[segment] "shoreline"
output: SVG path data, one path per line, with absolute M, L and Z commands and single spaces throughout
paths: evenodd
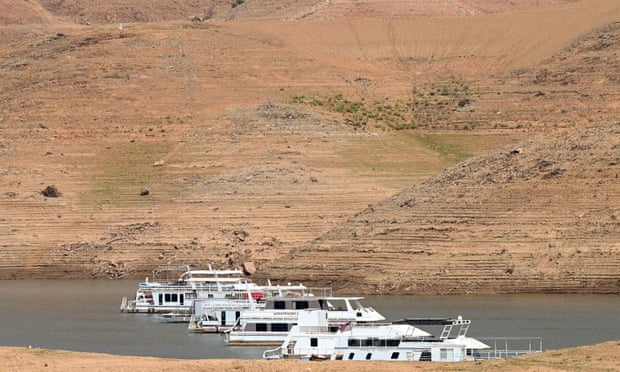
M 620 369 L 620 339 L 598 344 L 564 349 L 548 350 L 538 354 L 499 360 L 479 361 L 454 363 L 414 362 L 378 362 L 324 361 L 320 362 L 291 360 L 268 361 L 264 360 L 218 359 L 180 359 L 128 356 L 23 347 L 0 346 L 0 358 L 4 361 L 2 370 L 21 371 L 70 371 L 86 369 L 90 371 L 152 371 L 155 367 L 159 370 L 224 370 L 247 371 L 287 371 L 295 370 L 322 371 L 375 371 L 380 370 L 401 371 L 446 371 L 451 370 L 468 371 L 491 370 L 514 371 L 563 371 L 574 370 L 607 371 Z

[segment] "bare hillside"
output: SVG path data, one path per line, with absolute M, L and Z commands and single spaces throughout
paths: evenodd
M 38 1 L 28 1 L 0 0 L 0 46 L 22 42 L 30 42 L 46 35 L 65 31 L 75 29 L 76 25 L 72 22 L 64 20 L 63 18 L 48 11 Z
M 54 14 L 66 17 L 79 24 L 100 24 L 124 22 L 156 22 L 201 17 L 205 19 L 230 20 L 264 20 L 268 19 L 287 20 L 316 19 L 361 18 L 398 19 L 417 17 L 440 16 L 474 16 L 484 14 L 507 12 L 558 5 L 575 2 L 577 0 L 518 0 L 509 2 L 492 0 L 454 0 L 450 1 L 434 0 L 365 0 L 361 1 L 343 0 L 251 0 L 247 1 L 235 0 L 199 0 L 183 1 L 161 0 L 111 0 L 104 2 L 93 0 L 39 0 L 41 4 Z
M 600 291 L 611 291 L 617 260 L 613 173 L 614 139 L 618 108 L 620 4 L 611 0 L 557 1 L 467 1 L 393 2 L 379 10 L 379 1 L 247 1 L 232 8 L 229 2 L 216 2 L 213 19 L 195 18 L 209 4 L 199 1 L 116 1 L 47 1 L 6 2 L 7 37 L 0 55 L 0 199 L 0 278 L 140 278 L 162 263 L 237 266 L 249 261 L 266 270 L 260 277 L 320 281 L 343 287 L 355 267 L 368 269 L 365 277 L 355 275 L 359 290 L 378 291 L 393 274 L 404 278 L 389 286 L 403 292 L 464 291 L 452 284 L 455 278 L 481 275 L 468 286 L 471 291 L 517 291 L 488 283 L 518 283 L 527 272 L 539 275 L 527 291 L 589 291 L 600 281 Z M 571 152 L 557 141 L 582 141 L 554 135 L 565 131 L 576 137 L 584 127 L 596 127 L 583 136 L 592 152 L 579 155 L 604 170 L 591 172 L 585 163 L 569 162 Z M 490 157 L 471 160 L 478 175 L 460 176 L 454 169 L 417 190 L 415 186 L 455 164 L 501 148 L 505 149 Z M 567 260 L 530 272 L 524 268 L 543 246 Z M 601 181 L 592 209 L 583 210 L 562 198 L 566 189 L 582 198 Z M 422 271 L 445 278 L 430 285 L 418 283 L 407 257 L 426 258 Z M 530 143 L 521 156 L 503 157 L 516 143 L 542 134 L 549 135 Z M 428 220 L 393 201 L 411 193 Z M 521 174 L 538 162 L 539 171 L 528 179 L 508 182 L 507 170 Z M 526 214 L 525 205 L 550 222 L 544 228 Z M 380 215 L 368 212 L 368 223 L 350 217 L 373 205 Z M 522 227 L 512 232 L 508 208 L 517 212 Z M 443 11 L 446 5 L 476 7 L 473 12 Z M 326 6 L 307 16 L 297 17 L 301 10 L 318 5 Z M 542 187 L 547 201 L 526 198 Z M 465 189 L 437 181 L 457 177 Z M 444 258 L 452 256 L 459 274 L 446 267 Z M 352 247 L 357 235 L 362 255 L 350 255 Z M 347 257 L 348 269 L 329 264 Z M 588 230 L 578 223 L 597 224 L 600 218 L 601 228 Z M 462 217 L 448 206 L 461 201 Z M 500 174 L 488 188 L 486 174 Z M 585 262 L 579 271 L 571 254 Z M 24 27 L 34 27 L 39 31 L 24 35 Z M 501 252 L 505 252 L 489 258 L 488 248 Z M 293 252 L 292 270 L 285 263 Z
M 273 263 L 261 275 L 275 278 L 279 273 L 294 271 L 305 282 L 333 285 L 346 290 L 383 293 L 387 290 L 393 293 L 549 292 L 616 293 L 620 288 L 620 221 L 620 122 L 600 123 L 588 129 L 539 138 L 461 163 L 416 187 L 403 192 L 356 215 L 341 226 Z

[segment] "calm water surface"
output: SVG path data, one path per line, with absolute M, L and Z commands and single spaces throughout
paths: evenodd
M 132 297 L 139 281 L 63 280 L 41 281 L 0 281 L 0 292 L 3 298 L 0 302 L 0 346 L 26 346 L 127 355 L 138 355 L 183 358 L 260 358 L 266 347 L 227 347 L 223 336 L 218 334 L 193 334 L 188 332 L 184 324 L 163 324 L 157 316 L 138 314 L 120 314 L 119 307 L 122 296 Z M 620 295 L 518 295 L 468 296 L 366 296 L 364 303 L 375 308 L 389 320 L 411 317 L 451 317 L 460 315 L 473 321 L 469 334 L 475 337 L 508 336 L 532 336 L 543 337 L 543 349 L 557 349 L 620 339 Z

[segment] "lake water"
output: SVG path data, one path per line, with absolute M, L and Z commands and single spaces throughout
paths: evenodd
M 121 314 L 119 308 L 122 296 L 133 297 L 139 281 L 69 280 L 42 280 L 38 281 L 0 281 L 0 292 L 2 296 L 0 303 L 0 346 L 22 346 L 127 355 L 136 355 L 181 358 L 260 358 L 266 347 L 228 347 L 221 334 L 193 334 L 188 332 L 185 324 L 163 324 L 156 315 L 132 314 Z M 578 346 L 620 339 L 620 295 L 504 295 L 488 296 L 468 295 L 463 296 L 367 296 L 362 303 L 374 307 L 389 320 L 411 317 L 453 317 L 459 315 L 472 320 L 469 335 L 476 337 L 532 336 L 542 337 L 544 350 Z

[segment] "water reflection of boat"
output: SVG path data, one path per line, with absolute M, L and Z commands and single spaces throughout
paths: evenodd
M 279 296 L 266 299 L 264 308 L 241 311 L 237 321 L 230 331 L 225 332 L 228 345 L 278 345 L 286 338 L 289 332 L 298 322 L 298 315 L 310 309 L 324 309 L 330 328 L 336 328 L 350 322 L 362 323 L 367 322 L 375 322 L 385 320 L 383 316 L 371 307 L 363 306 L 360 301 L 361 297 L 309 296 L 301 296 L 291 297 Z
M 163 322 L 168 323 L 187 323 L 189 322 L 191 318 L 191 314 L 188 314 L 176 312 L 171 312 L 169 313 L 163 314 L 161 317 Z
M 512 356 L 542 351 L 542 341 L 538 338 L 531 338 L 529 347 L 510 351 L 507 344 L 498 349 L 497 344 L 493 348 L 478 339 L 466 336 L 471 322 L 462 318 L 418 319 L 407 319 L 389 324 L 373 323 L 351 323 L 335 328 L 330 326 L 327 312 L 320 310 L 308 310 L 299 315 L 299 323 L 292 328 L 283 342 L 278 348 L 263 352 L 263 359 L 306 359 L 351 360 L 414 361 L 428 361 L 451 362 Z M 437 337 L 417 327 L 436 325 L 442 326 L 441 334 Z M 538 342 L 538 348 L 532 348 L 532 342 Z M 508 337 L 500 339 L 506 341 Z

